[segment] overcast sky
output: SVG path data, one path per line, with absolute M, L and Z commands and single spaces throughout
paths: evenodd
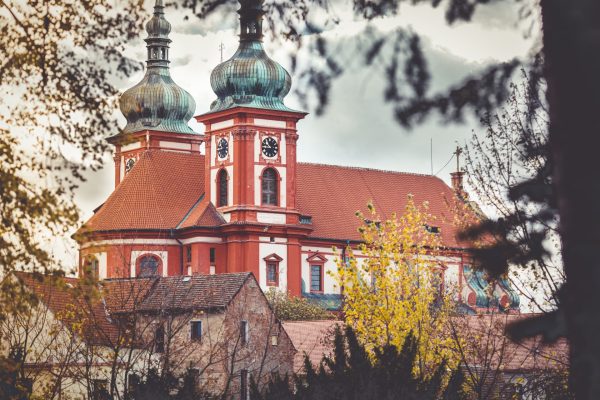
M 452 155 L 457 143 L 462 144 L 476 131 L 482 130 L 472 118 L 462 125 L 441 125 L 435 116 L 422 125 L 410 131 L 403 130 L 393 119 L 391 109 L 383 101 L 381 71 L 354 69 L 336 82 L 326 114 L 320 117 L 310 114 L 299 124 L 298 161 L 366 167 L 428 174 L 431 170 L 430 140 L 433 140 L 433 172 L 448 182 L 455 163 L 442 168 Z M 483 7 L 476 15 L 473 22 L 450 27 L 445 23 L 443 10 L 436 10 L 428 6 L 404 7 L 399 16 L 378 21 L 377 28 L 384 32 L 400 25 L 408 26 L 421 35 L 433 77 L 432 90 L 444 88 L 491 63 L 526 56 L 532 42 L 524 37 L 523 29 L 515 24 L 517 13 L 511 0 Z M 166 8 L 166 18 L 173 24 L 171 51 L 171 73 L 174 81 L 191 93 L 197 103 L 196 114 L 206 113 L 215 97 L 209 83 L 210 72 L 220 61 L 219 43 L 224 43 L 224 59 L 229 58 L 237 48 L 237 15 L 233 13 L 216 14 L 207 20 L 200 20 L 194 17 L 184 20 L 184 11 Z M 77 193 L 76 200 L 82 212 L 83 219 L 90 218 L 93 209 L 104 202 L 115 186 L 112 156 L 107 155 L 104 169 L 88 176 L 88 180 Z M 340 18 L 340 24 L 329 28 L 325 36 L 333 42 L 342 46 L 350 44 L 364 27 L 363 23 L 355 20 L 350 9 L 341 6 L 348 1 L 334 2 L 332 11 Z M 293 48 L 290 44 L 265 40 L 265 46 L 269 55 L 289 70 L 289 55 Z M 146 33 L 141 31 L 138 40 L 131 42 L 127 51 L 130 56 L 143 61 L 146 54 L 144 39 Z M 66 254 L 62 255 L 69 264 L 75 265 L 77 255 L 73 242 L 65 238 Z M 123 91 L 137 83 L 144 76 L 142 71 L 121 84 Z M 293 93 L 294 85 L 285 103 L 296 110 L 301 108 Z M 191 126 L 198 132 L 203 132 L 203 127 L 192 121 Z M 146 6 L 151 9 L 153 1 L 147 1 Z M 107 131 L 107 137 L 116 133 Z

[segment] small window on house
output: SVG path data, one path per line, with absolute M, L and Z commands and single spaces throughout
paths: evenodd
M 278 203 L 278 198 L 277 194 L 278 190 L 277 178 L 277 174 L 273 168 L 268 168 L 263 172 L 262 179 L 262 204 L 267 205 L 272 205 L 276 206 Z
M 375 292 L 376 290 L 377 292 L 377 285 L 378 281 L 377 276 L 374 270 L 373 272 L 372 270 L 371 275 L 371 286 Z
M 19 385 L 25 389 L 25 393 L 29 395 L 31 395 L 33 390 L 33 379 L 31 378 L 23 378 L 19 379 Z
M 133 374 L 129 374 L 128 380 L 127 385 L 128 383 L 128 391 L 130 394 L 135 393 L 140 383 L 140 378 L 138 374 L 132 373 Z
M 139 272 L 138 276 L 143 277 L 147 277 L 154 276 L 158 275 L 159 265 L 159 260 L 157 256 L 151 255 L 145 255 L 140 259 L 139 264 Z
M 215 262 L 216 254 L 215 248 L 210 248 L 209 252 L 210 262 L 212 264 L 216 263 Z
M 323 265 L 311 265 L 310 272 L 310 288 L 311 292 L 323 292 Z
M 425 228 L 429 233 L 438 234 L 440 233 L 440 228 L 437 226 L 433 226 L 426 224 L 425 223 Z
M 108 390 L 108 384 L 107 380 L 103 379 L 96 379 L 92 381 L 92 400 L 108 400 L 110 397 Z
M 240 373 L 240 395 L 241 400 L 245 400 L 249 399 L 248 380 L 248 372 L 246 369 L 242 369 Z
M 242 320 L 240 324 L 240 327 L 241 341 L 243 345 L 247 344 L 249 340 L 249 326 L 248 321 L 244 320 Z
M 154 348 L 155 352 L 159 353 L 163 353 L 165 348 L 165 334 L 164 327 L 161 325 L 156 329 L 154 337 Z
M 193 383 L 194 387 L 199 387 L 200 383 L 200 369 L 196 368 L 190 368 L 188 371 L 190 378 Z
M 278 286 L 278 280 L 279 274 L 278 267 L 278 263 L 274 262 L 268 262 L 267 265 L 267 285 L 270 286 Z
M 186 262 L 191 263 L 192 259 L 192 249 L 191 245 L 187 245 L 186 248 Z
M 219 173 L 217 178 L 218 184 L 218 207 L 228 206 L 228 175 L 226 170 L 222 169 Z
M 191 339 L 195 341 L 200 341 L 202 337 L 202 321 L 191 321 L 190 326 L 191 324 Z
M 99 270 L 99 260 L 95 257 L 93 257 L 91 261 L 91 272 L 95 278 L 99 278 L 100 271 Z

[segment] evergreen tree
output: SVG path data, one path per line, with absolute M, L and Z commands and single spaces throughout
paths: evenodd
M 287 376 L 283 377 L 274 376 L 262 394 L 254 385 L 252 398 L 262 400 L 314 400 L 355 399 L 367 400 L 418 399 L 422 400 L 433 399 L 453 400 L 463 398 L 462 387 L 462 374 L 458 371 L 449 376 L 449 385 L 443 384 L 448 376 L 446 364 L 442 361 L 430 378 L 423 378 L 413 373 L 417 357 L 418 348 L 417 341 L 413 335 L 409 335 L 400 350 L 389 344 L 375 350 L 375 357 L 371 357 L 357 339 L 356 335 L 351 328 L 346 328 L 344 334 L 339 328 L 335 331 L 333 357 L 325 356 L 316 370 L 308 358 L 305 358 L 303 375 L 294 375 L 293 381 L 295 388 L 291 386 Z
M 188 369 L 180 379 L 171 373 L 160 374 L 156 369 L 150 369 L 147 374 L 144 380 L 140 382 L 130 395 L 132 400 L 208 400 L 212 398 L 209 394 L 205 393 L 198 388 L 197 375 L 192 369 Z

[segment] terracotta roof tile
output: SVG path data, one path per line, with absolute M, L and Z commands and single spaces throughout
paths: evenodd
M 428 200 L 430 213 L 437 218 L 436 222 L 441 229 L 442 240 L 444 245 L 457 248 L 456 229 L 451 223 L 444 222 L 443 216 L 450 214 L 446 201 L 454 198 L 454 191 L 439 178 L 433 176 L 371 169 L 319 164 L 298 163 L 297 174 L 297 202 L 300 212 L 304 215 L 312 216 L 313 231 L 310 237 L 351 240 L 361 240 L 357 229 L 361 223 L 355 216 L 357 210 L 367 214 L 367 202 L 372 201 L 377 211 L 383 219 L 391 218 L 392 213 L 402 214 L 407 201 L 408 195 L 412 194 L 417 205 Z
M 195 206 L 178 227 L 179 228 L 183 228 L 195 226 L 218 226 L 226 223 L 226 222 L 212 203 L 207 200 L 203 200 Z
M 141 156 L 139 160 L 101 207 L 80 230 L 80 232 L 128 229 L 166 229 L 175 228 L 183 219 L 204 193 L 204 156 L 197 154 L 191 154 L 162 151 L 145 151 Z
M 444 245 L 455 247 L 459 246 L 455 238 L 456 229 L 442 217 L 450 213 L 445 201 L 454 197 L 453 190 L 439 178 L 425 175 L 330 165 L 298 163 L 297 174 L 297 205 L 302 214 L 312 216 L 313 231 L 310 237 L 349 240 L 361 240 L 357 230 L 359 222 L 355 215 L 358 210 L 366 212 L 366 203 L 371 199 L 382 218 L 389 218 L 393 212 L 401 213 L 404 209 L 408 194 L 412 194 L 417 202 L 429 201 L 430 211 L 438 220 Z M 202 198 L 204 191 L 204 156 L 162 151 L 147 151 L 97 212 L 79 231 L 92 230 L 157 229 L 185 228 L 195 226 L 217 226 L 226 223 L 211 202 Z
M 138 307 L 140 311 L 153 311 L 170 309 L 181 310 L 199 310 L 226 307 L 251 275 L 248 271 L 244 273 L 230 273 L 210 275 L 176 276 L 159 278 L 148 295 Z
M 477 352 L 472 355 L 471 365 L 484 364 L 506 371 L 525 371 L 551 369 L 559 368 L 568 366 L 568 342 L 563 338 L 552 344 L 543 343 L 541 337 L 530 338 L 518 343 L 510 341 L 504 334 L 507 325 L 517 320 L 533 316 L 536 314 L 485 314 L 481 315 L 464 316 L 462 327 L 470 338 L 482 337 L 476 341 L 480 344 Z M 503 352 L 498 350 L 504 348 Z M 486 343 L 489 349 L 485 348 Z
M 119 336 L 119 329 L 110 319 L 108 312 L 102 299 L 94 298 L 87 300 L 82 294 L 88 291 L 82 287 L 80 280 L 75 278 L 61 278 L 36 274 L 18 272 L 16 275 L 19 280 L 36 295 L 39 300 L 45 304 L 55 317 L 62 322 L 65 327 L 70 330 L 82 323 L 83 329 L 74 333 L 90 344 L 103 345 L 108 345 L 117 341 Z
M 324 355 L 331 355 L 333 348 L 332 339 L 336 325 L 344 324 L 340 321 L 332 320 L 318 320 L 316 321 L 292 321 L 282 322 L 283 326 L 297 351 L 294 357 L 294 372 L 302 372 L 305 354 L 309 356 L 309 359 L 314 366 L 318 366 Z
M 487 349 L 479 348 L 479 352 L 473 352 L 471 356 L 470 365 L 474 367 L 486 364 L 488 368 L 501 370 L 505 372 L 524 372 L 529 371 L 562 368 L 568 366 L 568 344 L 566 340 L 562 339 L 553 344 L 543 344 L 540 338 L 532 338 L 519 343 L 512 342 L 503 335 L 507 324 L 521 318 L 528 318 L 533 314 L 495 314 L 493 315 L 476 315 L 460 317 L 456 325 L 470 338 L 474 338 L 481 347 L 486 344 L 491 347 Z M 336 324 L 344 324 L 340 321 L 326 320 L 324 321 L 296 321 L 284 322 L 283 325 L 297 350 L 294 361 L 294 369 L 297 373 L 302 369 L 304 361 L 304 353 L 308 354 L 313 366 L 318 366 L 324 355 L 330 355 L 333 350 L 333 333 Z M 504 345 L 504 351 L 500 350 Z
M 138 309 L 159 278 L 152 278 L 147 278 L 108 279 L 101 282 L 102 294 L 105 300 L 107 308 L 110 313 L 117 313 L 130 312 Z

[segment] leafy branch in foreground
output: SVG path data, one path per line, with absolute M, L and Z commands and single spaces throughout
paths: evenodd
M 529 77 L 523 72 L 524 81 L 512 85 L 509 102 L 500 112 L 483 120 L 486 127 L 486 134 L 474 134 L 465 150 L 466 158 L 466 170 L 470 185 L 481 205 L 491 210 L 493 216 L 474 229 L 467 230 L 467 236 L 488 236 L 494 239 L 494 245 L 480 250 L 479 255 L 485 265 L 495 274 L 506 272 L 509 265 L 520 268 L 511 270 L 513 278 L 520 281 L 514 286 L 521 290 L 521 294 L 535 305 L 538 310 L 547 311 L 557 305 L 556 292 L 565 279 L 562 267 L 560 240 L 558 234 L 558 214 L 554 205 L 551 172 L 551 160 L 548 149 L 548 113 L 540 92 L 532 86 Z
M 115 110 L 118 80 L 140 69 L 142 65 L 123 56 L 124 45 L 139 32 L 143 8 L 139 0 L 120 2 L 118 6 L 108 0 L 76 1 L 6 1 L 0 1 L 0 47 L 4 50 L 0 64 L 0 88 L 4 94 L 0 99 L 0 118 L 2 122 L 0 140 L 0 161 L 1 167 L 0 208 L 2 212 L 2 227 L 0 231 L 0 267 L 3 274 L 15 268 L 50 269 L 56 266 L 43 239 L 65 235 L 66 230 L 78 222 L 78 212 L 72 200 L 74 188 L 83 180 L 83 171 L 100 168 L 107 148 L 104 137 L 118 132 Z

